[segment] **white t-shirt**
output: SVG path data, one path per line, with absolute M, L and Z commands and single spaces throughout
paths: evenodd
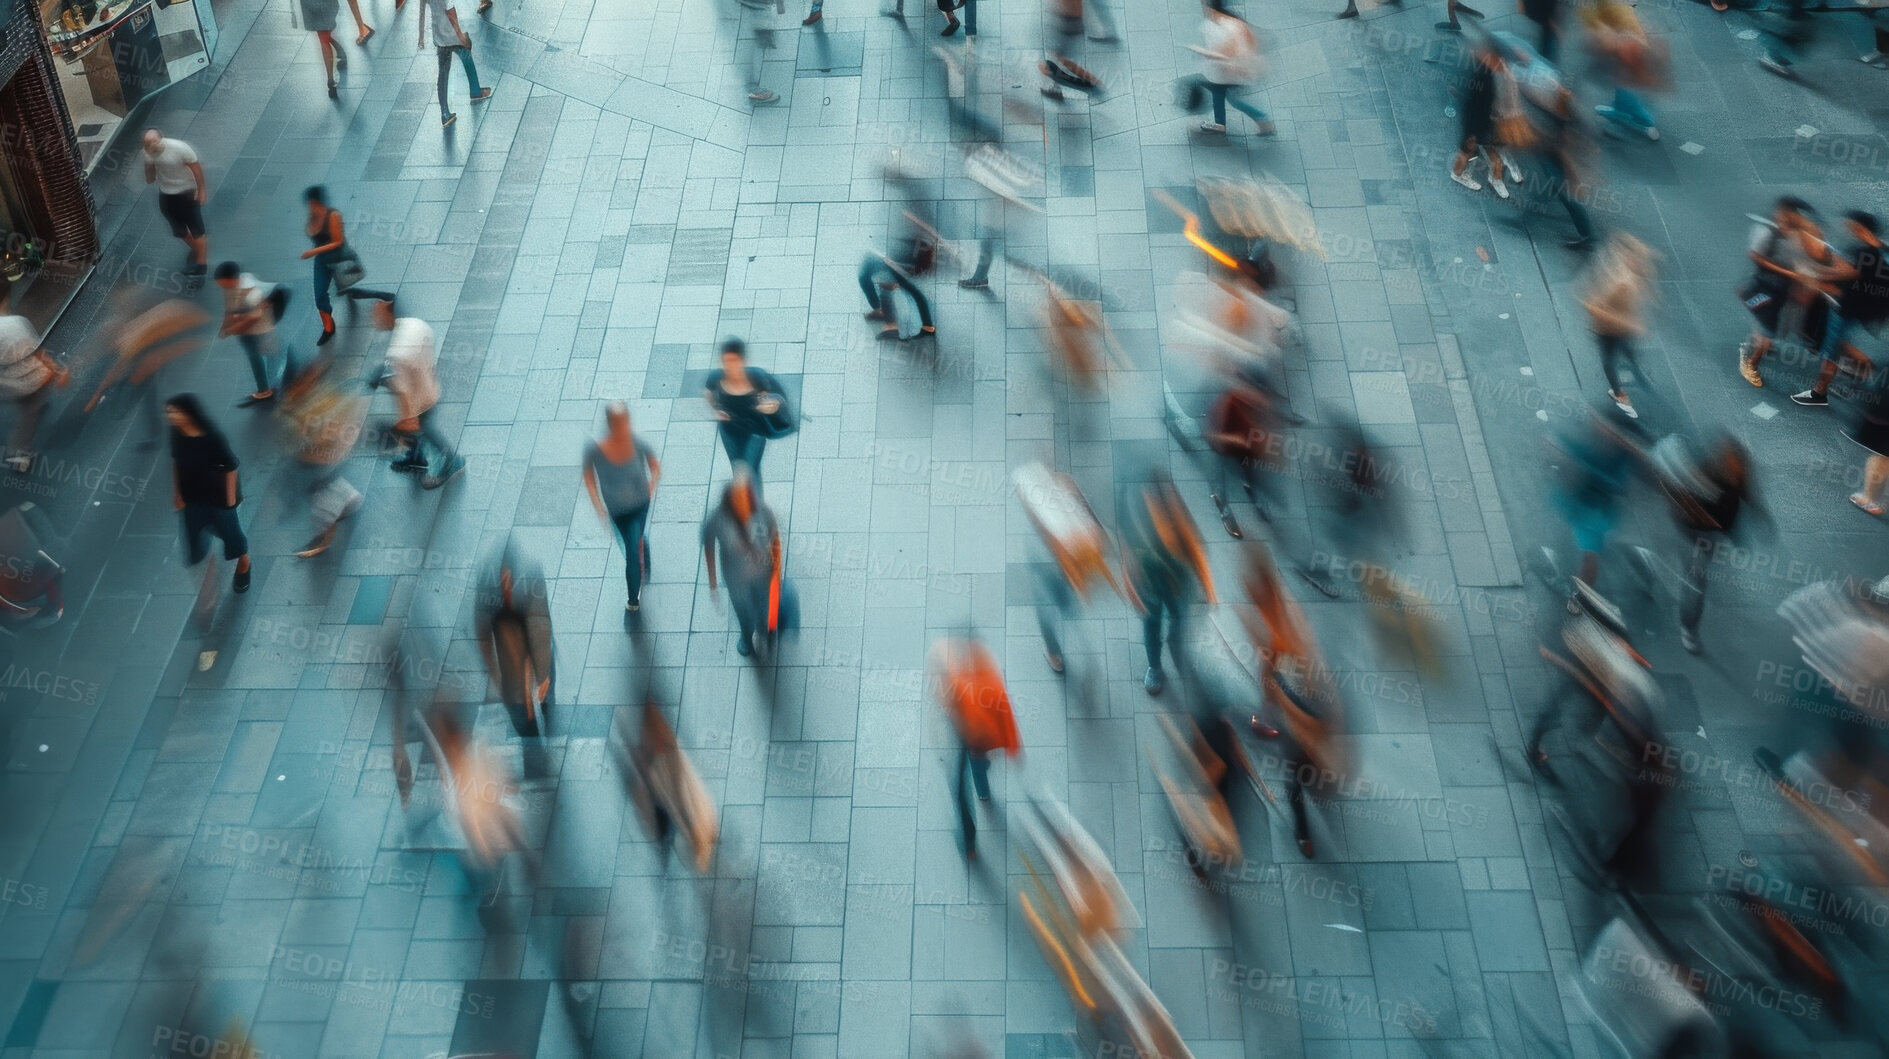
M 393 370 L 389 386 L 402 400 L 411 413 L 416 415 L 431 409 L 439 400 L 440 390 L 437 378 L 433 328 L 422 320 L 415 318 L 401 318 L 394 323 L 387 352 L 387 362 Z
M 447 16 L 448 11 L 454 10 L 454 5 L 446 0 L 425 0 L 425 12 L 432 22 L 432 34 L 433 42 L 436 47 L 457 47 L 462 43 L 453 23 Z
M 199 163 L 198 155 L 190 145 L 183 141 L 171 138 L 161 138 L 157 152 L 145 151 L 145 161 L 154 168 L 156 185 L 161 192 L 168 194 L 195 192 L 197 188 L 196 176 L 189 167 Z
M 223 289 L 225 314 L 247 313 L 259 307 L 274 285 L 261 283 L 251 273 L 240 273 L 235 287 Z M 264 311 L 256 323 L 237 329 L 232 333 L 263 334 L 272 331 L 274 327 L 273 313 Z

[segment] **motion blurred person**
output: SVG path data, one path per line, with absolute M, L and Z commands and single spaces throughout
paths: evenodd
M 106 327 L 116 358 L 83 408 L 88 414 L 110 395 L 122 400 L 127 412 L 133 403 L 143 403 L 148 413 L 149 435 L 136 446 L 141 451 L 154 450 L 165 437 L 166 424 L 158 394 L 160 374 L 164 366 L 203 347 L 202 329 L 210 318 L 193 303 L 177 298 L 167 299 L 136 312 L 139 295 L 131 287 L 120 291 L 118 318 Z
M 775 102 L 780 98 L 778 94 L 763 87 L 767 59 L 776 46 L 776 37 L 786 13 L 785 0 L 741 0 L 741 8 L 751 27 L 751 60 L 746 64 L 748 97 L 751 104 L 762 105 Z M 817 1 L 814 21 L 818 18 Z
M 1472 192 L 1482 191 L 1482 184 L 1469 175 L 1470 166 L 1480 156 L 1487 159 L 1491 187 L 1500 199 L 1509 199 L 1509 191 L 1504 181 L 1504 157 L 1496 143 L 1495 111 L 1499 80 L 1507 68 L 1500 53 L 1486 35 L 1478 34 L 1473 37 L 1465 89 L 1460 112 L 1461 141 L 1450 171 L 1451 179 Z
M 1093 74 L 1077 63 L 1073 57 L 1076 43 L 1083 38 L 1085 0 L 1046 0 L 1051 29 L 1045 50 L 1045 58 L 1038 64 L 1039 70 L 1051 83 L 1041 90 L 1044 97 L 1057 101 L 1065 99 L 1064 86 L 1086 94 L 1098 93 L 1102 86 Z
M 648 545 L 645 536 L 651 504 L 661 476 L 661 465 L 649 443 L 632 432 L 628 406 L 622 401 L 612 401 L 606 408 L 607 434 L 601 441 L 588 443 L 584 454 L 583 477 L 596 512 L 614 527 L 625 550 L 628 612 L 640 611 L 640 595 L 648 570 Z
M 1749 454 L 1742 443 L 1728 434 L 1718 437 L 1702 459 L 1692 459 L 1674 437 L 1655 445 L 1654 458 L 1672 501 L 1675 519 L 1690 545 L 1685 575 L 1684 599 L 1679 618 L 1682 644 L 1689 653 L 1700 653 L 1698 632 L 1703 613 L 1710 564 L 1717 552 L 1735 537 L 1742 517 L 1749 511 L 1767 524 L 1769 519 L 1755 495 Z
M 1884 514 L 1883 493 L 1885 482 L 1889 480 L 1889 364 L 1876 369 L 1858 393 L 1853 421 L 1845 431 L 1845 436 L 1863 448 L 1866 454 L 1862 474 L 1861 489 L 1849 497 L 1850 502 L 1865 513 L 1879 518 Z
M 1013 758 L 1021 753 L 1021 743 L 1003 677 L 993 654 L 979 641 L 968 639 L 942 639 L 930 651 L 929 668 L 941 701 L 958 735 L 961 746 L 954 793 L 960 819 L 963 846 L 966 859 L 977 859 L 976 826 L 970 794 L 973 787 L 978 801 L 989 801 L 991 796 L 988 776 L 991 755 L 1000 751 Z
M 768 438 L 776 435 L 779 421 L 787 415 L 781 384 L 769 373 L 748 364 L 744 342 L 737 338 L 727 338 L 719 351 L 720 369 L 710 372 L 705 385 L 704 396 L 718 421 L 718 435 L 732 468 L 738 464 L 746 467 L 757 493 L 760 488 L 762 459 Z
M 1095 582 L 1115 583 L 1107 567 L 1107 536 L 1095 514 L 1073 479 L 1034 462 L 1013 472 L 1012 480 L 1023 511 L 1054 563 L 1042 569 L 1036 606 L 1039 629 L 1045 645 L 1045 657 L 1053 672 L 1064 673 L 1065 660 L 1059 626 L 1077 599 L 1086 603 Z
M 399 408 L 394 430 L 406 443 L 405 453 L 391 464 L 394 470 L 419 472 L 423 489 L 436 489 L 464 471 L 465 461 L 433 423 L 441 393 L 437 372 L 434 331 L 423 319 L 398 316 L 395 301 L 390 297 L 377 302 L 374 309 L 375 327 L 390 333 L 385 362 L 371 386 L 384 385 L 394 393 Z
M 1881 233 L 1881 223 L 1875 215 L 1854 209 L 1844 215 L 1845 224 L 1854 242 L 1827 275 L 1836 302 L 1827 319 L 1818 378 L 1808 390 L 1792 395 L 1793 402 L 1808 407 L 1828 406 L 1828 389 L 1845 359 L 1863 366 L 1865 379 L 1871 363 L 1850 340 L 1859 326 L 1875 332 L 1889 316 L 1889 258 Z
M 480 85 L 477 69 L 472 54 L 470 37 L 460 25 L 455 7 L 447 0 L 422 0 L 420 9 L 418 47 L 424 48 L 428 39 L 425 27 L 430 15 L 433 25 L 431 37 L 437 57 L 437 91 L 442 127 L 449 127 L 457 121 L 448 97 L 451 68 L 455 55 L 463 68 L 470 86 L 470 101 L 475 104 L 491 99 L 493 87 Z
M 321 555 L 331 546 L 341 522 L 359 511 L 364 496 L 342 474 L 362 433 L 369 400 L 358 379 L 338 377 L 331 363 L 319 358 L 305 370 L 285 384 L 282 414 L 288 444 L 305 476 L 308 501 L 315 524 L 315 534 L 295 555 L 305 559 Z
M 1309 622 L 1287 588 L 1266 548 L 1249 545 L 1242 574 L 1242 587 L 1253 611 L 1240 613 L 1258 663 L 1262 709 L 1248 721 L 1255 734 L 1266 739 L 1283 738 L 1279 762 L 1284 769 L 1297 842 L 1304 857 L 1313 858 L 1314 848 L 1304 801 L 1307 784 L 1323 788 L 1326 777 L 1344 776 L 1346 763 L 1342 750 L 1342 706 Z M 1267 703 L 1277 709 L 1282 722 L 1277 728 L 1265 722 L 1263 715 Z
M 1597 233 L 1590 214 L 1581 200 L 1583 196 L 1591 196 L 1600 180 L 1598 157 L 1586 122 L 1581 119 L 1578 102 L 1571 88 L 1563 84 L 1557 86 L 1550 106 L 1544 108 L 1548 121 L 1538 144 L 1538 156 L 1547 164 L 1550 187 L 1568 215 L 1576 237 L 1564 244 L 1570 251 L 1587 252 L 1597 246 Z
M 1238 540 L 1244 536 L 1231 507 L 1231 483 L 1235 474 L 1262 521 L 1272 521 L 1271 508 L 1276 501 L 1271 485 L 1279 468 L 1279 455 L 1285 451 L 1283 418 L 1278 407 L 1276 395 L 1261 385 L 1250 370 L 1232 378 L 1209 410 L 1205 432 L 1208 445 L 1220 458 L 1217 488 L 1211 497 L 1228 533 Z
M 1654 117 L 1639 92 L 1661 86 L 1667 61 L 1663 45 L 1650 39 L 1634 8 L 1622 0 L 1600 0 L 1582 9 L 1582 18 L 1588 27 L 1590 49 L 1609 71 L 1615 88 L 1612 104 L 1596 105 L 1595 112 L 1618 127 L 1657 141 L 1661 136 Z
M 911 299 L 918 316 L 917 333 L 933 336 L 936 332 L 928 300 L 910 277 L 928 272 L 933 264 L 935 247 L 921 239 L 912 221 L 908 219 L 903 224 L 904 231 L 888 253 L 868 252 L 862 260 L 857 280 L 868 305 L 866 320 L 880 322 L 879 339 L 899 340 L 910 326 L 910 320 L 901 320 L 894 293 L 901 290 Z
M 40 334 L 27 318 L 11 312 L 11 283 L 0 276 L 0 396 L 12 401 L 17 407 L 16 419 L 4 454 L 4 465 L 14 473 L 23 475 L 29 471 L 36 457 L 34 446 L 37 430 L 53 391 L 70 382 L 70 372 L 42 347 Z
M 1163 476 L 1123 496 L 1122 513 L 1123 564 L 1130 601 L 1142 615 L 1144 646 L 1148 663 L 1143 686 L 1150 696 L 1160 695 L 1167 681 L 1160 661 L 1164 619 L 1170 654 L 1178 669 L 1183 661 L 1180 655 L 1186 608 L 1198 594 L 1210 604 L 1218 602 L 1199 532 L 1173 484 Z
M 1592 586 L 1599 572 L 1600 559 L 1619 513 L 1619 508 L 1638 459 L 1638 444 L 1629 419 L 1617 410 L 1593 413 L 1583 426 L 1563 436 L 1558 444 L 1565 459 L 1553 491 L 1555 505 L 1567 520 L 1580 558 L 1576 577 Z
M 1189 50 L 1205 59 L 1205 82 L 1213 108 L 1212 120 L 1201 124 L 1201 132 L 1226 133 L 1226 109 L 1229 103 L 1252 120 L 1259 135 L 1272 136 L 1277 129 L 1264 111 L 1231 94 L 1234 90 L 1257 85 L 1264 75 L 1265 65 L 1258 37 L 1250 25 L 1229 10 L 1226 0 L 1204 0 L 1202 29 L 1205 46 L 1189 45 Z
M 507 858 L 514 854 L 525 857 L 528 876 L 536 880 L 537 864 L 527 842 L 522 822 L 510 802 L 517 792 L 517 780 L 495 751 L 481 743 L 448 706 L 432 709 L 427 723 L 445 760 L 453 812 L 466 841 L 464 865 L 477 890 L 484 891 L 481 904 L 493 905 L 504 889 L 504 869 Z
M 208 417 L 195 394 L 177 394 L 166 401 L 165 412 L 170 428 L 169 446 L 173 464 L 173 502 L 182 517 L 187 564 L 193 567 L 210 555 L 208 538 L 213 534 L 223 542 L 224 559 L 236 562 L 232 588 L 235 593 L 245 593 L 251 584 L 251 563 L 247 541 L 237 512 L 243 498 L 238 474 L 239 462 L 224 435 Z M 216 568 L 214 559 L 206 569 L 205 593 L 199 598 L 206 608 L 212 599 Z
M 778 632 L 784 556 L 782 539 L 774 512 L 760 499 L 746 466 L 737 463 L 734 477 L 724 490 L 721 500 L 704 522 L 701 537 L 711 597 L 718 591 L 717 566 L 718 553 L 738 627 L 736 650 L 741 657 L 753 657 L 756 636 Z
M 548 735 L 547 715 L 554 696 L 555 654 L 547 584 L 535 565 L 526 563 L 515 543 L 509 542 L 481 588 L 475 619 L 475 630 L 488 673 L 510 715 L 515 732 L 524 738 Z
M 264 284 L 233 261 L 219 263 L 213 281 L 223 292 L 224 310 L 218 337 L 234 335 L 245 353 L 256 387 L 237 407 L 250 407 L 275 397 L 276 392 L 271 380 L 271 364 L 283 350 L 276 333 L 276 326 L 287 303 L 288 290 L 279 284 Z M 284 361 L 283 376 L 293 374 Z
M 191 145 L 180 139 L 165 137 L 160 129 L 153 127 L 145 130 L 142 139 L 145 183 L 158 185 L 159 209 L 175 237 L 186 244 L 188 251 L 186 275 L 200 277 L 207 269 L 207 237 L 201 209 L 207 202 L 207 182 L 197 154 Z
M 1742 377 L 1756 388 L 1764 385 L 1758 366 L 1777 341 L 1787 341 L 1804 333 L 1813 313 L 1824 305 L 1818 284 L 1821 270 L 1835 264 L 1834 254 L 1825 241 L 1810 204 L 1794 196 L 1780 197 L 1769 220 L 1756 223 L 1747 249 L 1756 271 L 1738 292 L 1755 323 L 1749 342 L 1741 348 L 1739 366 Z
M 1634 236 L 1618 232 L 1609 238 L 1588 276 L 1582 302 L 1597 343 L 1602 369 L 1608 385 L 1608 394 L 1620 411 L 1632 419 L 1639 415 L 1626 392 L 1618 366 L 1624 360 L 1638 378 L 1638 368 L 1632 342 L 1646 331 L 1643 306 L 1658 282 L 1651 249 Z
M 650 699 L 640 709 L 639 736 L 632 748 L 627 733 L 628 710 L 618 711 L 615 738 L 616 751 L 632 800 L 665 862 L 673 840 L 679 836 L 687 845 L 696 872 L 706 873 L 711 865 L 719 837 L 719 822 L 716 806 L 660 708 Z

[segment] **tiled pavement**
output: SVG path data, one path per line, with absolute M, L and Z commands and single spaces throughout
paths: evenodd
M 1148 924 L 1127 947 L 1198 1055 L 1598 1055 L 1590 1014 L 1566 983 L 1604 907 L 1574 881 L 1516 749 L 1548 683 L 1534 653 L 1545 591 L 1523 583 L 1521 557 L 1559 537 L 1545 506 L 1545 435 L 1598 390 L 1556 212 L 1472 200 L 1443 177 L 1453 125 L 1430 12 L 1371 10 L 1362 24 L 1335 23 L 1306 0 L 1251 11 L 1274 38 L 1275 141 L 1200 142 L 1170 99 L 1198 15 L 1187 3 L 1122 10 L 1128 45 L 1090 53 L 1113 92 L 1005 134 L 1052 173 L 1044 217 L 1011 228 L 1010 250 L 1099 277 L 1131 366 L 1096 400 L 1047 378 L 1028 283 L 1013 271 L 991 299 L 938 283 L 939 368 L 882 349 L 861 325 L 853 269 L 894 211 L 877 171 L 888 150 L 945 173 L 944 79 L 916 10 L 909 29 L 837 0 L 821 32 L 791 31 L 765 73 L 783 103 L 749 114 L 731 51 L 732 15 L 706 4 L 501 3 L 472 33 L 496 99 L 437 134 L 432 56 L 407 51 L 414 15 L 368 3 L 381 32 L 330 105 L 312 41 L 275 5 L 229 4 L 216 70 L 161 101 L 157 121 L 207 159 L 215 253 L 298 286 L 290 333 L 313 338 L 297 229 L 301 188 L 328 184 L 379 286 L 440 330 L 446 430 L 458 433 L 472 470 L 445 491 L 422 494 L 363 454 L 350 468 L 371 498 L 337 551 L 309 563 L 288 556 L 307 532 L 264 421 L 226 414 L 246 466 L 257 584 L 203 643 L 184 626 L 190 596 L 158 467 L 107 421 L 63 440 L 34 481 L 8 483 L 69 530 L 74 609 L 65 624 L 14 644 L 7 678 L 0 995 L 10 1057 L 188 1054 L 237 1017 L 267 1055 L 928 1055 L 959 1034 L 1006 1056 L 1063 1056 L 1076 1018 L 1012 909 L 1025 877 L 1014 856 L 967 868 L 954 845 L 948 733 L 919 680 L 925 644 L 970 623 L 1001 644 L 1028 752 L 997 778 L 997 812 L 1037 789 L 1066 800 L 1109 852 Z M 1139 690 L 1139 626 L 1118 601 L 1071 621 L 1068 681 L 1047 671 L 1034 633 L 1030 535 L 1003 482 L 1031 458 L 1071 469 L 1106 516 L 1117 481 L 1152 459 L 1170 464 L 1196 506 L 1223 578 L 1237 559 L 1160 420 L 1161 348 L 1173 340 L 1170 277 L 1200 264 L 1150 190 L 1260 169 L 1304 190 L 1331 254 L 1291 261 L 1304 346 L 1291 380 L 1294 405 L 1318 422 L 1352 411 L 1393 449 L 1414 487 L 1398 560 L 1448 630 L 1444 677 L 1423 676 L 1376 648 L 1362 603 L 1307 600 L 1359 717 L 1358 753 L 1374 793 L 1323 807 L 1310 866 L 1250 798 L 1240 805 L 1249 859 L 1209 892 L 1175 861 L 1169 816 L 1140 752 L 1161 707 Z M 1880 530 L 1843 505 L 1857 462 L 1831 426 L 1731 372 L 1744 214 L 1791 189 L 1832 210 L 1884 200 L 1889 171 L 1845 161 L 1882 142 L 1884 81 L 1831 45 L 1805 88 L 1765 80 L 1740 23 L 1691 4 L 1640 8 L 1674 42 L 1678 71 L 1661 145 L 1612 144 L 1601 221 L 1639 232 L 1665 255 L 1647 418 L 1662 430 L 1733 424 L 1757 449 L 1780 535 L 1714 587 L 1703 662 L 1679 653 L 1667 619 L 1645 621 L 1675 744 L 1736 759 L 1788 721 L 1757 695 L 1791 657 L 1770 610 L 1811 572 L 1872 576 L 1886 565 Z M 447 694 L 479 695 L 466 592 L 474 568 L 510 532 L 547 567 L 568 726 L 522 800 L 548 872 L 538 891 L 478 910 L 427 795 L 403 814 L 388 784 L 382 629 L 409 625 L 443 643 Z M 696 392 L 720 335 L 737 334 L 795 389 L 809 422 L 765 461 L 806 614 L 801 640 L 767 676 L 739 662 L 695 560 L 695 528 L 724 469 Z M 724 848 L 707 879 L 661 864 L 623 803 L 601 744 L 611 709 L 637 696 L 651 680 L 725 810 Z M 580 493 L 579 446 L 617 396 L 662 451 L 645 642 L 632 643 L 617 616 L 622 559 Z M 1688 891 L 1743 850 L 1786 859 L 1800 840 L 1765 793 L 1705 783 L 1671 813 L 1669 882 Z M 111 272 L 163 289 L 178 257 L 131 165 L 101 178 L 108 262 L 52 338 L 83 363 Z M 1026 90 L 1040 12 L 1022 0 L 984 3 L 982 58 Z M 235 349 L 219 344 L 169 380 L 228 402 L 246 377 Z M 979 219 L 974 185 L 954 174 L 931 181 L 946 234 L 969 238 Z M 378 356 L 360 320 L 341 339 L 351 359 Z M 1304 498 L 1293 496 L 1281 534 L 1305 542 Z M 1653 514 L 1635 534 L 1664 542 Z

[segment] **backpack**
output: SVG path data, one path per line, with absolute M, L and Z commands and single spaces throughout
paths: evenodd
M 283 317 L 292 292 L 286 285 L 278 283 L 273 285 L 263 300 L 269 306 L 273 322 L 279 323 Z

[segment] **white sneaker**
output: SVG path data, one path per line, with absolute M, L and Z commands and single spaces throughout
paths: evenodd
M 1618 408 L 1628 417 L 1634 419 L 1639 418 L 1638 413 L 1625 392 L 1610 392 L 1610 396 Z
M 1210 121 L 1200 123 L 1199 127 L 1200 131 L 1208 133 L 1226 133 L 1226 125 Z
M 759 104 L 764 104 L 773 102 L 779 99 L 778 95 L 771 91 L 756 91 L 748 93 L 748 98 L 752 103 Z
M 1453 171 L 1449 174 L 1453 181 L 1473 192 L 1479 192 L 1483 189 L 1480 183 L 1466 173 L 1457 173 Z
M 1525 176 L 1513 160 L 1505 151 L 1501 155 L 1507 175 L 1516 184 L 1521 184 L 1525 182 Z
M 1647 138 L 1651 141 L 1658 142 L 1661 137 L 1660 131 L 1657 127 L 1647 126 L 1644 131 Z
M 1490 182 L 1490 186 L 1499 199 L 1506 200 L 1510 198 L 1510 193 L 1503 180 L 1496 178 L 1491 178 Z

